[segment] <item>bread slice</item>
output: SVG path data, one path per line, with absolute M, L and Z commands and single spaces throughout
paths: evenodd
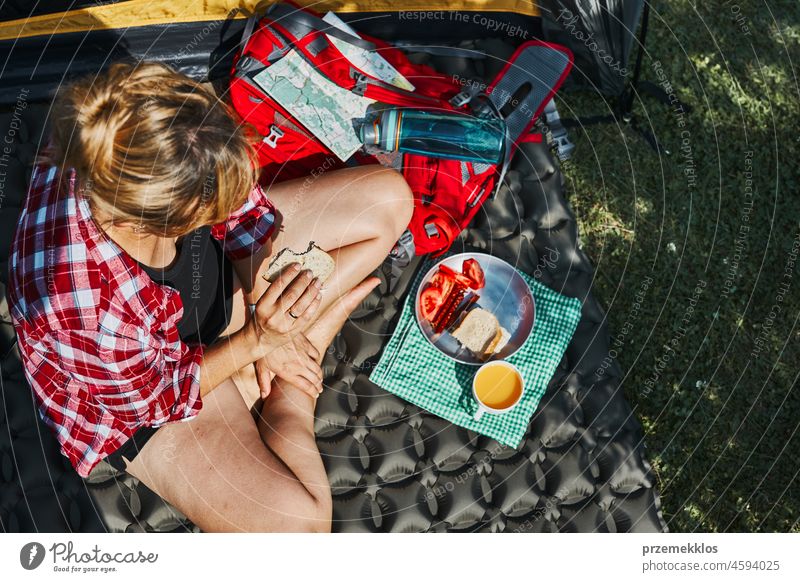
M 477 354 L 484 354 L 493 342 L 494 343 L 501 329 L 497 318 L 491 313 L 481 308 L 475 308 L 468 312 L 466 316 L 452 333 L 453 337 L 457 340 L 466 348 Z
M 508 343 L 511 337 L 510 332 L 501 326 L 500 326 L 495 337 L 488 347 L 485 351 L 485 355 L 492 355 L 501 351 Z
M 312 241 L 306 251 L 302 252 L 296 252 L 288 248 L 284 248 L 273 258 L 268 267 L 267 272 L 263 275 L 266 280 L 273 282 L 286 267 L 294 263 L 300 263 L 304 269 L 308 269 L 324 284 L 334 271 L 335 267 L 335 262 L 328 253 L 323 250 Z

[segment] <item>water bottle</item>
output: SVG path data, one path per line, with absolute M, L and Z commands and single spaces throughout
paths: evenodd
M 477 118 L 462 114 L 434 112 L 422 110 L 406 109 L 386 109 L 362 123 L 359 129 L 359 136 L 368 151 L 376 151 L 388 152 L 399 151 L 436 157 L 469 161 L 479 163 L 499 164 L 502 160 L 505 135 L 505 126 L 502 120 L 494 118 Z

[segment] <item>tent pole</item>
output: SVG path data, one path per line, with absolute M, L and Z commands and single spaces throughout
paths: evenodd
M 639 84 L 641 73 L 641 69 L 645 47 L 647 33 L 649 20 L 649 3 L 645 1 L 643 8 L 642 20 L 639 37 L 637 55 L 633 73 L 629 86 L 623 94 L 621 105 L 621 118 L 627 123 L 632 120 L 632 108 L 635 94 Z

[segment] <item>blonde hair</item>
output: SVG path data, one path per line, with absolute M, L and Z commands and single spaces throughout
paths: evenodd
M 145 62 L 136 64 L 117 63 L 96 79 L 75 82 L 60 91 L 54 102 L 52 114 L 53 144 L 46 158 L 55 165 L 75 169 L 81 186 L 81 193 L 95 209 L 110 217 L 114 224 L 129 223 L 140 225 L 140 230 L 163 237 L 182 236 L 201 226 L 222 222 L 245 201 L 257 178 L 255 153 L 245 129 L 236 122 L 230 109 L 214 95 L 213 91 L 160 63 Z

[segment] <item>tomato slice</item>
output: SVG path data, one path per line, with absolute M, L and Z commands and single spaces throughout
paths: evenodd
M 432 321 L 436 313 L 443 303 L 445 295 L 442 293 L 441 289 L 432 285 L 430 285 L 424 289 L 420 295 L 420 312 L 423 318 L 429 321 Z
M 463 274 L 468 278 L 470 282 L 467 286 L 473 289 L 481 289 L 485 284 L 485 276 L 483 270 L 477 260 L 473 259 L 468 259 L 463 262 L 462 270 Z
M 429 284 L 436 287 L 440 289 L 444 289 L 452 279 L 451 277 L 447 276 L 442 273 L 437 271 L 433 276 Z
M 436 275 L 441 274 L 444 276 L 454 278 L 457 274 L 457 272 L 450 268 L 445 265 L 440 265 Z
M 445 276 L 450 277 L 456 281 L 462 286 L 473 289 L 479 289 L 483 287 L 485 283 L 484 273 L 478 262 L 474 259 L 466 259 L 463 264 L 461 274 L 442 264 L 439 268 L 439 272 Z
M 485 283 L 484 273 L 478 262 L 474 259 L 466 259 L 463 264 L 461 274 L 442 264 L 420 295 L 420 314 L 427 320 L 433 322 L 444 304 L 446 304 L 452 293 L 465 291 L 467 289 L 481 289 Z
M 441 265 L 437 274 L 444 278 L 448 278 L 453 281 L 458 282 L 460 285 L 469 287 L 471 284 L 471 280 L 461 273 L 455 271 L 444 265 Z
M 460 276 L 459 274 L 445 267 L 444 270 L 438 270 L 431 279 L 430 285 L 434 286 L 441 290 L 441 293 L 443 297 L 449 294 L 456 282 L 456 278 Z

